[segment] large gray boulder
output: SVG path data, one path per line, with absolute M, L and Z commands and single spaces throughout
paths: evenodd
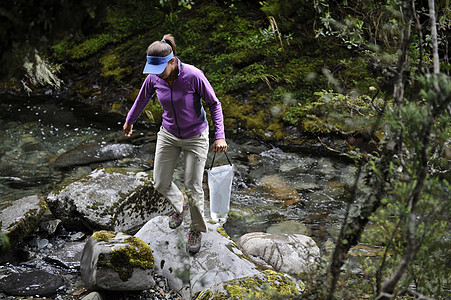
M 144 242 L 141 239 L 124 234 L 108 231 L 97 231 L 88 240 L 84 248 L 80 264 L 81 276 L 86 288 L 94 290 L 125 291 L 135 291 L 148 289 L 156 284 L 153 278 L 154 266 L 154 259 L 151 248 Z
M 133 234 L 150 219 L 158 215 L 167 214 L 172 210 L 170 204 L 154 188 L 152 178 L 148 173 L 122 169 L 106 169 L 102 168 L 93 171 L 85 177 L 72 183 L 60 190 L 55 190 L 48 195 L 47 202 L 52 213 L 60 219 L 68 228 L 80 230 L 86 227 L 93 230 L 102 229 Z
M 301 234 L 271 234 L 260 232 L 253 232 L 242 236 L 236 241 L 239 246 L 248 257 L 256 263 L 266 268 L 288 274 L 310 273 L 314 271 L 319 261 L 320 255 L 320 250 L 312 238 Z
M 255 264 L 248 260 L 228 236 L 223 228 L 217 224 L 207 223 L 208 232 L 202 234 L 202 245 L 199 253 L 193 256 L 187 254 L 186 250 L 189 228 L 186 223 L 174 230 L 169 228 L 168 223 L 168 217 L 160 216 L 151 220 L 142 227 L 135 235 L 143 240 L 151 246 L 155 259 L 155 270 L 158 274 L 167 278 L 169 286 L 182 295 L 184 299 L 190 299 L 198 293 L 204 290 L 212 287 L 221 282 L 251 276 L 255 276 L 261 272 Z
M 6 234 L 8 237 L 11 244 L 14 244 L 20 241 L 31 233 L 38 224 L 47 209 L 47 205 L 43 198 L 36 195 L 33 195 L 13 201 L 11 205 L 0 211 L 0 219 L 1 233 Z

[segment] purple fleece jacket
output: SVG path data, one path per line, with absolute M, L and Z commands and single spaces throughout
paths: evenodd
M 178 59 L 179 76 L 175 79 L 171 88 L 166 81 L 160 78 L 156 75 L 149 74 L 145 80 L 135 101 L 127 116 L 126 122 L 133 125 L 152 97 L 156 93 L 159 101 L 163 109 L 162 122 L 162 126 L 171 133 L 177 137 L 182 138 L 188 138 L 199 134 L 205 130 L 208 125 L 206 117 L 206 113 L 203 107 L 201 97 L 205 101 L 209 108 L 215 129 L 215 139 L 225 138 L 222 109 L 221 104 L 217 98 L 211 85 L 204 75 L 202 71 L 191 65 L 182 63 Z

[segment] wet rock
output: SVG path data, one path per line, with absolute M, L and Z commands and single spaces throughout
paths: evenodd
M 49 244 L 49 243 L 48 239 L 42 239 L 38 241 L 37 247 L 40 249 L 42 249 L 48 246 Z
M 153 181 L 149 174 L 123 169 L 97 169 L 85 177 L 67 186 L 60 191 L 55 191 L 49 194 L 47 200 L 49 207 L 53 214 L 63 221 L 66 227 L 77 230 L 82 230 L 86 227 L 93 229 L 104 229 L 133 234 L 154 216 L 168 213 L 172 210 L 170 205 L 153 187 Z
M 329 180 L 334 178 L 336 174 L 336 170 L 333 163 L 330 159 L 325 158 L 321 158 L 320 160 L 319 158 L 317 165 L 317 169 L 322 173 L 325 178 Z
M 274 299 L 274 297 L 278 299 L 291 299 L 295 298 L 305 289 L 305 285 L 301 282 L 297 283 L 287 276 L 283 274 L 268 270 L 256 275 L 235 279 L 228 281 L 222 282 L 208 289 L 201 292 L 196 298 L 197 299 L 207 300 L 220 299 Z M 273 291 L 273 293 L 268 293 L 268 291 Z
M 291 220 L 287 220 L 270 226 L 266 231 L 267 233 L 272 234 L 300 234 L 307 235 L 307 236 L 311 234 L 311 230 L 305 225 L 295 221 Z
M 67 269 L 80 269 L 80 263 L 83 251 L 85 244 L 84 242 L 67 242 L 62 248 L 55 251 L 50 255 L 45 258 L 48 261 L 54 263 Z
M 1 232 L 6 233 L 10 240 L 11 244 L 14 244 L 20 241 L 31 233 L 38 224 L 46 209 L 47 205 L 43 198 L 35 195 L 15 200 L 11 205 L 0 212 L 0 216 Z
M 287 183 L 282 180 L 278 174 L 274 174 L 272 175 L 268 175 L 263 177 L 261 181 L 264 188 L 271 197 L 277 200 L 283 201 L 283 205 L 291 205 L 295 204 L 300 203 L 300 197 L 298 193 L 295 189 L 290 187 Z
M 88 144 L 82 145 L 74 149 L 64 153 L 57 158 L 54 163 L 54 166 L 58 168 L 63 168 L 72 166 L 83 165 L 88 165 L 94 163 L 101 162 L 123 158 L 132 156 L 135 152 L 135 147 L 129 144 L 101 144 L 95 143 L 93 144 Z
M 27 142 L 22 145 L 22 149 L 24 152 L 28 152 L 41 150 L 41 145 L 36 141 L 29 141 L 31 142 Z
M 9 188 L 20 190 L 42 185 L 49 183 L 51 181 L 48 175 L 44 176 L 38 176 L 39 173 L 35 174 L 32 174 L 29 172 L 24 171 L 22 174 L 16 174 L 19 176 L 15 176 L 5 177 L 1 178 L 6 184 Z
M 70 236 L 70 240 L 73 241 L 77 241 L 82 240 L 85 236 L 86 235 L 82 232 L 78 232 L 76 233 L 75 233 L 71 235 Z
M 308 273 L 313 271 L 316 266 L 320 253 L 319 247 L 316 244 L 313 239 L 307 236 L 298 234 L 271 234 L 259 232 L 244 234 L 237 241 L 237 243 L 244 253 L 250 257 L 256 263 L 273 270 L 289 274 Z
M 280 165 L 279 170 L 284 173 L 291 172 L 298 172 L 296 173 L 307 172 L 315 167 L 316 160 L 315 159 L 308 157 L 304 157 L 300 156 L 296 158 L 298 159 L 289 159 L 285 161 L 283 161 Z
M 49 235 L 51 235 L 55 233 L 58 227 L 61 223 L 61 220 L 57 219 L 51 219 L 53 220 L 49 220 L 41 222 L 39 226 L 41 231 L 45 232 Z
M 250 138 L 247 136 L 241 136 L 242 140 L 239 139 L 241 138 L 237 138 L 236 141 L 232 141 L 228 142 L 230 145 L 230 149 L 240 149 L 241 152 L 248 155 L 251 154 L 259 154 L 266 151 L 270 149 L 270 147 L 261 143 L 254 139 Z
M 188 255 L 186 251 L 186 246 L 189 229 L 189 225 L 184 224 L 175 230 L 170 229 L 168 225 L 168 217 L 160 216 L 149 221 L 135 236 L 140 238 L 146 242 L 151 246 L 155 259 L 155 267 L 156 273 L 167 278 L 170 287 L 182 295 L 184 299 L 191 299 L 192 296 L 201 291 L 209 288 L 221 282 L 243 277 L 258 275 L 260 271 L 255 264 L 246 259 L 236 245 L 227 235 L 224 229 L 217 224 L 212 224 L 207 222 L 207 232 L 202 234 L 202 245 L 199 253 L 193 256 Z
M 9 295 L 20 296 L 35 296 L 37 295 L 47 297 L 56 294 L 57 290 L 64 285 L 64 281 L 60 276 L 40 270 L 31 269 L 22 271 L 19 273 L 12 273 L 4 278 L 0 279 L 0 290 Z
M 154 268 L 154 259 L 151 248 L 144 242 L 141 239 L 121 233 L 117 233 L 109 231 L 100 231 L 95 233 L 90 237 L 83 250 L 80 267 L 82 279 L 88 289 L 98 289 L 114 291 L 136 291 L 148 289 L 155 285 L 153 278 Z
M 318 184 L 317 179 L 314 175 L 308 174 L 297 174 L 296 179 L 297 180 L 294 186 L 295 189 L 301 191 L 321 190 L 321 186 Z

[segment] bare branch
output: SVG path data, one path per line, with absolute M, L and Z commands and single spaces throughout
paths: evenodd
M 419 45 L 420 51 L 419 55 L 420 53 L 419 69 L 422 74 L 424 74 L 423 59 L 424 50 L 423 49 L 423 41 L 422 26 L 419 18 L 418 13 L 416 10 L 415 4 L 415 0 L 412 0 L 411 3 L 413 15 L 415 19 L 415 25 L 416 29 L 418 32 Z

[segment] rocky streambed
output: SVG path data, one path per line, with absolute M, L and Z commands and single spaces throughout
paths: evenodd
M 1 212 L 19 210 L 13 207 L 26 207 L 19 202 L 36 202 L 36 208 L 22 212 L 18 216 L 29 218 L 25 226 L 18 226 L 21 237 L 14 241 L 13 250 L 3 255 L 0 268 L 1 298 L 14 298 L 23 293 L 33 296 L 72 299 L 87 297 L 91 292 L 80 279 L 80 258 L 82 250 L 93 232 L 100 230 L 116 231 L 134 235 L 151 221 L 156 222 L 152 228 L 160 233 L 160 237 L 146 240 L 149 245 L 154 240 L 178 241 L 173 246 L 178 249 L 186 240 L 186 228 L 172 233 L 159 225 L 170 210 L 165 202 L 157 196 L 149 185 L 146 189 L 139 182 L 140 178 L 150 185 L 155 143 L 155 129 L 140 123 L 131 139 L 123 139 L 121 131 L 122 116 L 110 115 L 106 117 L 87 108 L 47 99 L 36 103 L 28 101 L 2 101 L 0 140 L 4 146 L 0 153 Z M 242 136 L 229 139 L 229 156 L 236 167 L 231 199 L 231 209 L 227 222 L 219 227 L 212 223 L 205 246 L 205 256 L 224 256 L 217 248 L 237 249 L 231 265 L 237 265 L 242 251 L 254 259 L 257 266 L 287 272 L 288 268 L 264 255 L 266 247 L 283 249 L 284 244 L 300 243 L 296 249 L 305 249 L 297 235 L 311 237 L 322 256 L 328 254 L 337 233 L 349 187 L 353 185 L 354 167 L 338 160 L 285 150 Z M 181 272 L 172 281 L 165 276 L 161 261 L 173 261 L 156 257 L 159 262 L 155 266 L 155 285 L 141 292 L 101 292 L 104 298 L 171 299 L 187 297 L 182 288 L 188 286 L 197 293 L 201 289 L 192 289 L 192 279 L 187 278 L 185 265 L 197 266 L 199 270 L 209 270 L 221 265 L 218 261 L 186 260 L 186 254 L 180 254 Z M 26 276 L 32 279 L 21 292 L 5 290 L 5 281 L 21 279 Z M 177 184 L 183 186 L 183 168 L 179 164 L 174 175 Z M 52 292 L 32 290 L 38 286 L 44 286 L 43 282 L 53 283 Z M 214 283 L 209 284 L 213 291 L 220 292 L 221 288 Z M 254 233 L 259 235 L 240 240 L 244 235 Z M 234 276 L 221 278 L 221 282 L 234 280 Z M 225 158 L 217 157 L 217 164 L 226 163 Z M 271 256 L 281 258 L 288 255 L 281 250 L 280 254 Z M 206 198 L 206 213 L 209 217 L 208 192 Z M 211 247 L 222 241 L 222 247 Z M 300 283 L 295 281 L 296 289 L 300 290 Z M 42 271 L 49 275 L 45 282 Z M 244 250 L 246 243 L 253 249 Z M 305 257 L 306 266 L 312 265 Z M 159 245 L 153 245 L 156 254 Z M 286 251 L 294 252 L 287 245 Z M 18 221 L 13 217 L 11 224 Z
M 207 300 L 217 295 L 231 296 L 226 286 L 241 284 L 237 280 L 252 279 L 259 283 L 254 291 L 261 292 L 261 285 L 273 284 L 274 277 L 279 283 L 272 289 L 280 293 L 287 293 L 287 286 L 291 296 L 299 295 L 304 285 L 278 271 L 294 274 L 313 270 L 321 252 L 312 238 L 298 234 L 285 235 L 260 233 L 244 235 L 236 242 L 229 237 L 223 227 L 210 221 L 207 233 L 203 234 L 202 251 L 194 256 L 188 255 L 185 250 L 189 228 L 189 221 L 174 231 L 167 226 L 169 218 L 165 216 L 169 204 L 156 193 L 150 193 L 153 189 L 152 179 L 144 172 L 98 168 L 85 177 L 49 194 L 46 202 L 42 197 L 30 196 L 18 200 L 1 212 L 2 229 L 10 238 L 13 248 L 2 256 L 3 265 L 0 271 L 0 286 L 5 298 L 13 298 L 18 296 L 51 297 L 58 299 L 72 299 L 76 297 L 100 297 L 110 299 L 112 291 L 119 291 L 114 297 L 145 299 L 191 299 L 196 296 Z M 150 249 L 145 259 L 151 259 L 151 266 L 146 266 L 143 274 L 143 266 L 127 267 L 133 261 L 144 259 L 140 250 L 125 260 L 114 261 L 112 253 L 129 242 L 132 237 Z M 109 266 L 98 266 L 100 259 L 110 256 Z M 131 272 L 129 277 L 122 278 L 123 269 Z M 86 210 L 95 198 L 97 207 Z M 129 186 L 129 193 L 122 188 L 124 184 Z M 157 213 L 153 217 L 148 215 L 149 210 Z M 109 238 L 95 238 L 100 233 Z M 66 208 L 63 214 L 59 213 L 61 207 Z M 111 195 L 120 195 L 112 200 Z M 89 232 L 86 228 L 97 228 Z M 275 273 L 265 273 L 265 269 Z

